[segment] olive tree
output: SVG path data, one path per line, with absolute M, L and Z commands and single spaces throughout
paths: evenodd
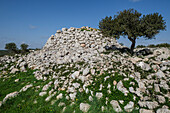
M 153 39 L 157 33 L 158 34 L 161 30 L 165 30 L 166 26 L 166 22 L 163 19 L 162 15 L 156 13 L 145 15 L 143 15 L 137 11 L 133 9 L 130 9 L 126 10 L 118 12 L 118 14 L 113 17 L 110 16 L 110 17 L 107 16 L 99 22 L 99 28 L 105 37 L 113 37 L 119 39 L 121 35 L 122 36 L 127 37 L 131 42 L 132 43 L 131 46 L 130 51 L 131 49 L 131 54 L 133 54 L 133 51 L 135 47 L 136 39 L 139 39 L 137 38 L 142 37 L 148 39 Z
M 15 43 L 8 43 L 5 45 L 5 49 L 6 49 L 12 52 L 17 53 L 17 47 Z
M 27 50 L 28 46 L 28 45 L 24 43 L 20 45 L 21 49 L 21 50 L 23 53 L 27 52 L 28 48 Z

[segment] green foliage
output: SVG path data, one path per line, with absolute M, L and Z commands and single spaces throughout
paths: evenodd
M 12 52 L 16 53 L 17 51 L 17 47 L 15 43 L 8 43 L 5 45 L 5 49 L 6 49 Z
M 135 47 L 138 48 L 142 48 L 147 47 L 143 45 L 139 45 Z
M 28 45 L 24 43 L 20 45 L 22 53 L 26 53 L 28 51 L 27 47 L 28 49 Z
M 20 45 L 21 49 L 21 50 L 26 51 L 28 47 L 28 45 L 24 43 Z
M 168 60 L 170 60 L 170 57 L 168 57 Z
M 161 31 L 159 30 L 165 30 L 166 26 L 166 22 L 164 21 L 162 16 L 157 13 L 156 13 L 145 15 L 142 16 L 142 14 L 133 9 L 129 9 L 127 10 L 126 10 L 118 12 L 118 15 L 115 15 L 112 19 L 111 15 L 110 17 L 106 17 L 99 22 L 99 27 L 104 36 L 109 37 L 120 38 L 120 36 L 127 36 L 128 38 L 132 43 L 131 47 L 131 51 L 132 53 L 135 46 L 136 40 L 139 37 L 144 37 L 148 39 L 150 39 L 155 38 L 153 37 Z
M 155 45 L 153 44 L 147 46 L 153 48 L 156 47 L 170 47 L 170 44 L 166 43 L 164 43 Z
M 148 47 L 152 48 L 159 47 L 164 47 L 169 48 L 170 46 L 170 44 L 166 43 L 162 43 L 160 44 L 156 44 L 158 45 L 151 44 L 147 46 L 141 45 L 139 45 L 135 48 L 141 48 Z
M 5 55 L 10 55 L 11 53 L 9 51 L 5 50 L 0 50 L 0 57 L 4 56 Z

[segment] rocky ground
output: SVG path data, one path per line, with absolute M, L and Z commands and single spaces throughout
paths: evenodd
M 113 51 L 112 50 L 106 51 L 103 47 L 114 45 L 119 48 L 124 48 L 113 39 L 108 37 L 103 37 L 99 30 L 87 27 L 81 28 L 63 28 L 62 31 L 58 30 L 55 35 L 52 35 L 48 40 L 42 50 L 32 52 L 27 55 L 20 55 L 0 57 L 0 107 L 0 112 L 9 112 L 13 111 L 24 112 L 79 112 L 129 112 L 152 113 L 156 112 L 159 113 L 170 113 L 170 102 L 169 104 L 170 94 L 169 90 L 170 84 L 169 82 L 170 78 L 170 48 L 150 48 L 152 54 L 145 56 L 132 56 L 125 52 L 123 53 L 117 50 Z M 134 51 L 138 51 L 141 49 L 137 49 Z

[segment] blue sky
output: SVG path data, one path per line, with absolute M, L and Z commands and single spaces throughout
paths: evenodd
M 89 26 L 94 28 L 98 28 L 98 24 L 101 19 L 107 16 L 111 16 L 115 15 L 119 11 L 126 9 L 133 8 L 142 13 L 143 14 L 147 14 L 157 12 L 161 14 L 164 18 L 167 26 L 166 31 L 162 31 L 157 35 L 155 40 L 146 40 L 141 38 L 137 40 L 137 45 L 142 44 L 146 45 L 151 44 L 166 43 L 170 43 L 170 37 L 169 39 L 170 33 L 169 29 L 170 23 L 170 13 L 167 11 L 170 11 L 170 0 L 0 0 L 0 49 L 4 49 L 6 43 L 15 42 L 18 46 L 22 43 L 26 43 L 32 48 L 41 48 L 46 43 L 47 39 L 59 29 L 66 27 L 66 28 L 75 27 Z M 122 38 L 117 41 L 126 44 L 126 46 L 130 46 L 130 40 Z

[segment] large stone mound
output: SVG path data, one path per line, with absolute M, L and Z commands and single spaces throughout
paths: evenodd
M 106 45 L 109 45 L 114 44 L 119 45 L 114 38 L 106 37 L 103 36 L 100 31 L 89 27 L 75 28 L 72 27 L 68 29 L 66 28 L 62 28 L 62 32 L 61 30 L 57 30 L 56 34 L 51 36 L 48 40 L 44 47 L 42 48 L 45 50 L 54 49 L 61 50 L 65 49 L 66 50 L 70 50 L 74 51 L 88 49 L 92 49 L 100 51 L 100 52 L 103 51 L 103 47 Z

